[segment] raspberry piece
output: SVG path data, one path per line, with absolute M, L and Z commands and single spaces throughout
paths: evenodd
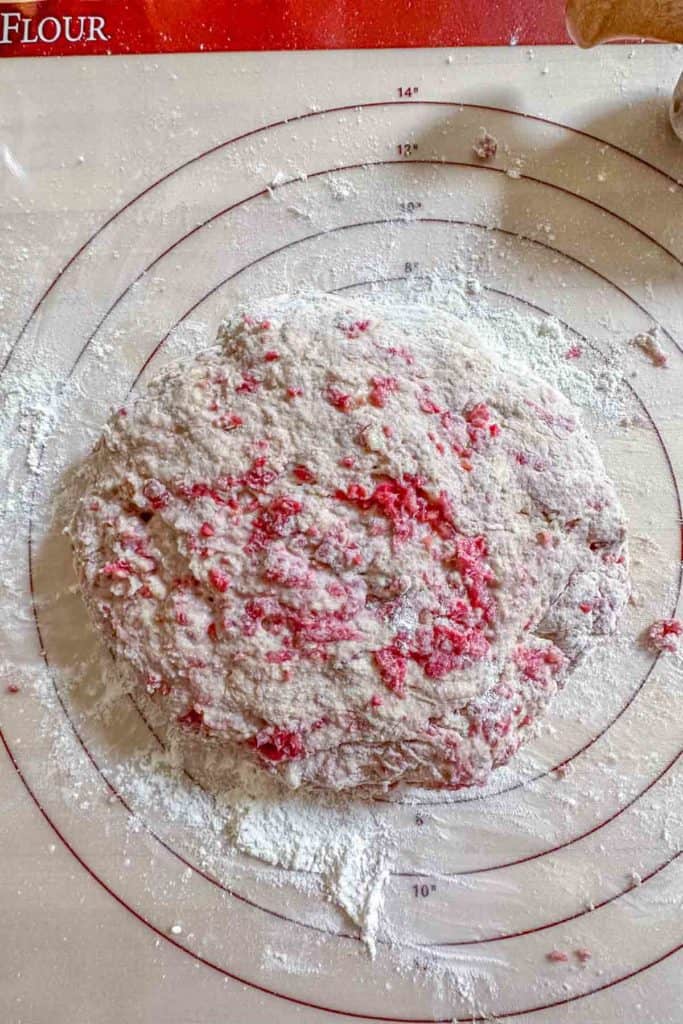
M 271 503 L 263 509 L 254 521 L 250 538 L 246 550 L 251 551 L 265 548 L 271 540 L 284 536 L 290 531 L 291 521 L 302 509 L 302 505 L 298 500 L 282 495 L 273 499 Z
M 394 692 L 400 697 L 404 697 L 407 671 L 407 658 L 394 647 L 390 646 L 373 652 L 373 656 L 383 682 L 386 687 Z M 371 702 L 374 706 L 378 706 L 374 697 Z
M 490 645 L 478 628 L 462 630 L 439 624 L 430 630 L 418 630 L 416 637 L 418 645 L 416 650 L 411 652 L 413 658 L 421 665 L 426 676 L 436 679 L 443 678 L 454 670 L 462 668 L 465 660 L 478 660 L 485 656 Z
M 293 467 L 292 473 L 297 480 L 302 483 L 311 483 L 315 481 L 315 475 L 309 468 L 301 464 L 299 464 Z
M 526 678 L 539 683 L 546 683 L 549 677 L 558 672 L 563 666 L 565 662 L 565 655 L 555 646 L 541 649 L 518 646 L 513 654 L 515 662 Z
M 169 501 L 169 495 L 165 487 L 158 481 L 154 479 L 150 479 L 145 484 L 142 490 L 145 497 L 154 510 L 159 510 L 165 507 Z
M 220 593 L 224 593 L 229 588 L 231 580 L 229 576 L 219 568 L 214 567 L 210 569 L 208 574 L 209 580 L 213 588 Z
M 683 625 L 679 619 L 663 619 L 655 622 L 651 625 L 647 631 L 646 638 L 649 646 L 657 651 L 677 652 L 679 644 L 679 638 L 683 632 Z
M 273 470 L 266 468 L 266 460 L 265 456 L 259 456 L 253 462 L 250 468 L 242 478 L 240 482 L 245 485 L 256 490 L 262 490 L 268 487 L 276 479 L 278 474 Z
M 397 379 L 393 377 L 376 377 L 371 378 L 371 389 L 369 397 L 369 402 L 374 406 L 380 408 L 384 407 L 387 403 L 389 396 L 399 390 L 399 384 Z
M 353 406 L 352 396 L 343 392 L 337 387 L 331 385 L 326 388 L 325 396 L 328 402 L 335 408 L 345 413 L 349 412 Z
M 263 729 L 247 741 L 248 745 L 254 748 L 262 758 L 275 762 L 297 759 L 305 755 L 305 747 L 300 733 L 276 727 L 268 729 Z
M 366 319 L 362 320 L 357 320 L 350 324 L 343 326 L 342 329 L 348 339 L 353 340 L 359 338 L 370 326 L 370 320 Z
M 243 374 L 242 382 L 234 388 L 237 393 L 254 393 L 261 385 L 261 381 L 256 378 L 252 373 L 247 372 Z
M 204 723 L 203 711 L 193 706 L 188 709 L 185 713 L 177 717 L 176 721 L 181 727 L 189 729 L 198 730 L 202 728 Z
M 103 575 L 111 577 L 115 579 L 124 579 L 131 575 L 133 571 L 129 562 L 125 560 L 117 560 L 119 561 L 106 563 L 100 571 Z

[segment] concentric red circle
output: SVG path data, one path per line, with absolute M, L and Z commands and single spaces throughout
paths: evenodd
M 211 962 L 210 961 L 187 949 L 174 939 L 162 932 L 158 930 L 154 924 L 146 919 L 133 908 L 129 905 L 117 894 L 112 891 L 102 879 L 98 877 L 95 873 L 73 848 L 69 843 L 65 836 L 60 833 L 57 827 L 51 820 L 47 813 L 42 806 L 38 798 L 32 790 L 24 776 L 6 740 L 2 737 L 10 759 L 36 805 L 45 818 L 62 841 L 90 875 L 114 897 L 119 903 L 125 907 L 136 917 L 154 931 L 158 935 L 179 948 L 183 949 L 199 961 L 228 977 L 238 980 L 258 990 L 284 999 L 290 1002 L 303 1006 L 311 1007 L 335 1014 L 344 1014 L 349 1017 L 356 1019 L 383 1021 L 397 1021 L 401 1018 L 391 1017 L 379 1017 L 371 1015 L 352 1013 L 345 1011 L 327 1007 L 301 1000 L 275 992 L 265 987 L 248 980 L 237 977 L 218 965 Z M 6 358 L 5 367 L 11 358 L 12 354 L 19 343 L 26 329 L 43 302 L 55 287 L 60 279 L 66 271 L 79 257 L 91 243 L 114 219 L 158 185 L 191 164 L 216 151 L 235 142 L 254 134 L 265 131 L 269 129 L 285 122 L 276 122 L 272 125 L 264 126 L 251 132 L 246 133 L 236 138 L 220 144 L 181 165 L 159 179 L 138 195 L 132 199 L 119 210 L 114 213 L 78 250 L 65 265 L 40 298 L 33 311 L 22 328 L 20 333 Z M 654 960 L 619 978 L 591 990 L 591 991 L 546 1004 L 547 1005 L 533 1007 L 523 1010 L 510 1011 L 496 1014 L 499 1019 L 503 1019 L 525 1013 L 529 1014 L 541 1010 L 564 1005 L 586 997 L 596 992 L 602 991 L 639 974 L 658 963 L 662 962 L 679 950 L 682 946 L 678 946 Z M 584 132 L 562 125 L 556 126 L 566 130 L 595 140 L 600 142 L 600 144 L 609 146 L 629 158 L 637 161 L 654 171 L 673 181 L 665 172 L 644 160 L 616 146 L 614 146 Z M 487 939 L 473 940 L 473 942 L 487 942 L 496 941 L 496 938 L 511 938 L 526 934 L 551 927 L 555 924 L 560 924 L 576 918 L 590 911 L 584 911 L 579 914 L 573 915 L 556 922 L 521 932 L 504 936 L 492 937 Z M 116 305 L 120 302 L 128 290 L 127 288 L 117 299 L 115 303 L 109 308 L 86 343 L 82 352 L 80 353 L 69 374 L 70 376 L 81 357 L 85 349 Z M 302 115 L 298 118 L 290 119 L 289 124 L 296 120 L 347 110 L 353 110 L 358 109 L 358 105 L 335 108 L 331 110 L 313 112 Z M 440 102 L 434 102 L 430 104 L 429 101 L 420 101 L 430 105 L 434 105 L 452 107 L 471 107 L 475 109 L 494 110 L 498 110 L 499 108 L 484 107 L 474 104 L 456 104 Z M 635 230 L 639 232 L 651 242 L 657 246 L 678 262 L 681 263 L 676 256 L 659 243 L 653 238 L 634 225 L 629 225 Z M 156 258 L 148 267 L 154 266 L 159 260 L 187 237 L 200 229 L 203 225 L 199 225 L 181 239 L 180 239 Z M 69 720 L 75 733 L 92 762 L 99 772 L 100 771 L 83 741 L 72 723 L 65 705 L 62 703 L 65 714 Z M 405 1024 L 433 1024 L 433 1019 L 428 1020 L 421 1018 L 402 1018 Z M 541 118 L 531 117 L 528 115 L 521 115 L 515 111 L 501 111 L 501 112 L 517 116 L 530 117 L 530 119 L 539 121 L 553 125 L 557 123 Z M 675 856 L 656 868 L 648 875 L 644 881 L 656 875 L 675 859 Z M 672 761 L 646 788 L 643 793 L 647 792 L 670 768 L 676 762 Z M 264 194 L 261 192 L 249 197 L 232 207 L 228 208 L 224 211 L 220 211 L 212 220 L 228 212 L 236 206 L 245 203 L 256 196 Z M 493 867 L 481 869 L 487 871 L 500 867 L 511 866 L 512 863 L 520 863 L 530 859 L 534 859 L 539 856 L 544 856 L 545 854 L 538 854 L 530 858 L 524 858 L 519 861 L 511 862 L 507 865 L 497 865 Z M 156 838 L 172 853 L 182 861 L 187 864 L 188 862 L 180 855 L 157 836 Z M 624 893 L 620 893 L 596 905 L 595 910 L 606 905 L 619 897 Z M 560 191 L 568 192 L 568 190 L 552 185 L 539 179 L 530 178 L 529 180 L 537 182 L 538 184 L 560 189 Z M 181 320 L 195 310 L 200 303 L 204 300 L 217 289 L 214 289 L 209 293 L 202 300 L 185 313 Z M 208 880 L 215 884 L 219 884 L 213 879 L 192 865 L 188 865 Z M 376 107 L 398 105 L 391 103 L 377 103 L 375 104 L 365 104 L 360 106 L 371 107 Z M 628 298 L 635 302 L 631 297 L 614 283 L 605 278 L 602 278 L 613 287 L 617 288 Z M 603 827 L 605 822 L 581 836 L 575 838 L 570 842 L 575 842 L 599 828 Z M 168 336 L 167 334 L 151 355 L 145 365 L 151 360 Z M 616 814 L 619 814 L 643 795 L 642 792 Z M 236 893 L 230 893 L 238 899 L 256 906 L 255 904 Z M 597 736 L 585 747 L 572 756 L 576 757 L 596 741 Z M 486 1019 L 483 1017 L 476 1016 L 463 1019 L 473 1022 Z M 607 210 L 607 212 L 628 224 L 624 218 L 612 211 Z M 672 477 L 678 498 L 679 510 L 680 512 L 680 498 L 675 478 Z M 662 443 L 670 469 L 672 469 L 668 454 L 660 436 L 660 442 Z M 34 613 L 36 616 L 36 628 L 40 636 L 40 629 L 34 602 Z M 598 204 L 577 195 L 576 197 L 590 203 L 595 206 L 602 209 Z M 104 775 L 101 775 L 108 787 L 113 791 L 113 788 Z M 266 255 L 269 256 L 287 247 L 282 247 Z M 657 430 L 656 426 L 648 412 L 648 416 L 655 430 Z M 307 241 L 316 236 L 309 236 L 309 238 L 299 240 L 300 242 Z M 237 273 L 243 273 L 249 267 L 243 267 Z M 355 225 L 347 225 L 338 230 L 344 230 Z M 636 303 L 643 312 L 650 316 L 643 307 Z M 288 920 L 284 915 L 277 914 L 273 915 Z M 630 704 L 635 697 L 635 692 L 626 706 Z M 594 269 L 586 266 L 586 269 L 597 273 Z M 645 680 L 640 685 L 636 693 L 641 689 L 644 684 Z M 327 171 L 315 172 L 319 174 L 328 173 L 332 173 Z M 32 527 L 32 523 L 29 519 L 29 530 L 30 532 Z M 394 163 L 394 161 L 383 161 L 379 163 Z M 29 549 L 30 549 L 31 537 L 29 531 Z M 616 815 L 614 815 L 606 821 L 612 821 Z M 574 259 L 566 254 L 561 254 L 570 259 Z M 427 223 L 431 222 L 429 218 L 424 219 Z M 677 345 L 677 341 L 672 338 L 673 343 Z M 456 945 L 463 945 L 471 943 L 459 943 Z M 41 451 L 41 459 L 44 451 L 44 447 Z M 455 166 L 472 166 L 458 164 Z M 536 240 L 530 239 L 526 241 L 534 242 Z M 407 162 L 403 161 L 401 163 L 405 166 Z M 434 222 L 444 222 L 434 219 Z M 235 274 L 225 280 L 230 280 Z M 496 170 L 493 168 L 486 168 L 489 170 Z M 514 231 L 507 234 L 514 235 Z M 554 851 L 545 851 L 546 854 Z M 476 870 L 469 873 L 478 873 Z M 629 892 L 628 888 L 623 892 Z M 268 910 L 267 913 L 275 913 Z M 300 244 L 298 242 L 290 244 Z M 581 263 L 577 259 L 576 263 Z M 142 272 L 144 274 L 148 268 Z M 220 287 L 225 282 L 221 282 Z M 623 714 L 623 710 L 618 714 Z M 557 847 L 553 849 L 558 849 L 562 847 Z M 267 256 L 261 258 L 264 260 Z M 680 584 L 680 575 L 679 577 L 679 586 Z M 127 806 L 123 800 L 124 806 Z M 538 244 L 546 244 L 544 243 L 535 243 Z M 250 263 L 248 266 L 254 265 Z

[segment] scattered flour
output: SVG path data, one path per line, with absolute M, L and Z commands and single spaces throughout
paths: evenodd
M 395 865 L 401 839 L 371 804 L 337 798 L 310 800 L 288 794 L 285 800 L 269 779 L 240 778 L 238 774 L 222 785 L 218 797 L 211 787 L 212 764 L 204 765 L 204 788 L 191 782 L 182 772 L 171 747 L 165 754 L 126 757 L 112 769 L 110 780 L 132 806 L 131 829 L 143 829 L 148 811 L 193 833 L 198 863 L 226 878 L 239 869 L 232 855 L 243 855 L 292 872 L 291 881 L 300 873 L 305 886 L 314 875 L 324 896 L 343 910 L 373 952 L 382 929 L 381 910 L 386 879 Z M 605 360 L 591 361 L 589 347 L 580 358 L 567 360 L 566 351 L 578 338 L 556 319 L 545 315 L 491 307 L 479 278 L 468 273 L 447 281 L 436 277 L 412 283 L 409 299 L 449 310 L 483 332 L 492 351 L 519 365 L 526 363 L 611 432 L 644 423 L 629 394 L 624 377 L 626 356 L 616 342 Z M 72 386 L 58 388 L 49 361 L 26 363 L 4 388 L 0 405 L 0 472 L 11 481 L 21 458 L 28 460 L 27 484 L 8 488 L 2 513 L 4 530 L 19 520 L 36 476 L 43 442 L 60 429 L 60 414 L 73 397 Z M 433 987 L 440 977 L 461 988 L 460 994 L 478 1008 L 490 981 L 486 958 L 461 958 L 429 953 L 417 961 L 409 949 L 397 952 L 398 962 Z M 116 722 L 125 698 L 117 674 L 97 675 L 108 662 L 98 653 L 90 664 L 70 665 L 59 685 L 70 688 L 74 701 L 87 691 L 80 677 L 102 683 L 89 694 L 88 715 Z M 49 771 L 67 799 L 86 811 L 94 796 L 74 758 L 71 738 L 57 731 Z M 50 675 L 27 664 L 23 668 L 7 662 L 2 668 L 13 672 L 23 689 L 33 685 L 45 705 L 46 721 L 58 718 Z M 6 605 L 20 608 L 21 578 L 0 561 L 6 586 Z M 204 325 L 190 324 L 187 344 L 198 345 Z M 278 953 L 270 948 L 263 955 L 274 967 L 280 963 Z M 335 198 L 343 201 L 353 193 L 342 183 Z M 60 500 L 65 507 L 71 501 L 67 483 Z M 85 426 L 95 436 L 101 425 L 93 420 Z M 543 826 L 540 821 L 520 823 L 533 831 Z M 372 302 L 382 302 L 382 293 L 375 293 Z M 101 357 L 111 363 L 111 353 L 101 352 Z
M 397 837 L 386 824 L 372 821 L 372 814 L 367 809 L 339 800 L 322 804 L 319 798 L 296 797 L 283 800 L 276 798 L 238 801 L 228 808 L 228 834 L 238 849 L 272 865 L 300 871 L 320 873 L 327 897 L 333 899 L 359 928 L 361 936 L 374 956 L 383 887 L 396 855 Z

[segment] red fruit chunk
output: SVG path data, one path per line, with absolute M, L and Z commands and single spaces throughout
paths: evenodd
M 159 676 L 155 675 L 149 675 L 145 682 L 145 688 L 148 694 L 153 695 L 160 694 L 158 695 L 165 696 L 171 692 L 171 686 Z
M 106 563 L 101 570 L 101 574 L 117 579 L 123 579 L 131 575 L 133 571 L 129 562 L 124 560 L 117 560 L 119 561 Z
M 443 625 L 435 625 L 431 631 L 419 630 L 416 637 L 418 644 L 417 650 L 411 652 L 414 659 L 421 665 L 426 676 L 430 678 L 439 679 L 462 667 L 465 659 L 478 660 L 485 656 L 490 646 L 486 638 L 477 628 L 464 631 Z
M 343 392 L 339 389 L 331 385 L 326 389 L 325 396 L 328 402 L 334 407 L 340 411 L 345 412 L 349 412 L 353 406 L 353 401 L 351 395 Z
M 165 487 L 158 480 L 149 479 L 143 487 L 143 494 L 153 509 L 158 510 L 164 508 L 168 503 L 169 499 L 169 495 Z
M 204 724 L 203 714 L 202 710 L 191 707 L 183 714 L 177 717 L 177 723 L 183 727 L 196 730 L 201 729 Z
M 552 675 L 561 669 L 565 661 L 565 656 L 556 646 L 540 649 L 518 646 L 514 653 L 514 659 L 517 665 L 526 677 L 533 681 L 542 683 L 547 680 L 548 675 Z
M 261 383 L 252 373 L 246 371 L 243 375 L 241 383 L 235 387 L 235 391 L 238 393 L 253 393 L 260 387 Z
M 368 496 L 364 486 L 352 483 L 346 490 L 338 489 L 334 496 L 339 500 L 355 504 L 364 510 L 372 509 L 391 521 L 396 539 L 405 540 L 412 536 L 414 523 L 426 523 L 441 536 L 447 536 L 453 532 L 453 516 L 449 501 L 444 491 L 435 498 L 423 488 L 419 478 L 405 473 L 402 482 L 392 479 L 388 479 L 378 484 L 372 494 Z
M 391 646 L 373 652 L 373 656 L 377 666 L 383 683 L 400 697 L 404 697 L 408 661 L 404 654 Z M 372 698 L 373 706 L 378 706 L 375 702 L 376 698 Z
M 274 664 L 280 664 L 293 659 L 294 657 L 294 651 L 284 648 L 277 651 L 271 651 L 267 652 L 265 657 L 267 662 Z
M 302 483 L 311 483 L 315 481 L 315 475 L 307 466 L 300 464 L 294 466 L 292 473 L 297 480 Z
M 296 759 L 305 755 L 304 743 L 301 735 L 297 732 L 276 727 L 268 729 L 263 729 L 247 741 L 248 745 L 254 748 L 262 758 L 275 762 Z
M 498 425 L 491 422 L 491 415 L 490 410 L 485 403 L 479 403 L 465 413 L 465 420 L 467 424 L 467 432 L 470 443 L 474 449 L 479 449 L 488 437 L 497 437 L 501 430 Z
M 247 547 L 247 551 L 259 550 L 265 548 L 271 540 L 284 536 L 290 531 L 290 520 L 302 510 L 302 504 L 298 501 L 285 495 L 281 495 L 273 499 L 269 505 L 262 509 L 260 513 L 253 522 L 252 531 Z
M 385 406 L 390 395 L 399 391 L 399 383 L 397 379 L 392 377 L 376 377 L 371 378 L 371 389 L 369 399 L 370 404 L 380 408 Z
M 351 340 L 356 339 L 370 327 L 370 320 L 364 319 L 366 320 L 358 320 L 342 328 L 347 337 Z
M 656 650 L 661 651 L 673 652 L 677 651 L 679 644 L 679 638 L 683 633 L 683 625 L 679 619 L 664 619 L 657 621 L 650 626 L 647 632 L 647 640 L 650 646 Z
M 231 581 L 229 576 L 219 568 L 214 567 L 210 569 L 208 574 L 209 580 L 213 588 L 223 594 L 229 587 Z
M 418 399 L 418 403 L 421 410 L 427 414 L 439 414 L 443 413 L 443 409 L 435 402 L 427 392 L 422 392 Z
M 266 469 L 266 460 L 265 456 L 258 456 L 254 461 L 249 469 L 240 482 L 247 486 L 257 490 L 265 489 L 276 479 L 278 474 L 274 470 Z

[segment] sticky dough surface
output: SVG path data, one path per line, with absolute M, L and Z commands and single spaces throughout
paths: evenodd
M 140 687 L 179 728 L 194 730 L 215 745 L 225 744 L 290 783 L 339 788 L 407 782 L 434 788 L 480 784 L 523 743 L 580 656 L 613 631 L 628 595 L 623 513 L 597 451 L 567 400 L 535 377 L 499 364 L 464 325 L 447 314 L 407 305 L 380 314 L 370 306 L 317 297 L 271 303 L 268 314 L 238 315 L 222 327 L 216 345 L 191 361 L 170 366 L 110 421 L 83 474 L 82 495 L 71 526 L 77 568 L 88 607 L 115 655 L 133 665 Z

